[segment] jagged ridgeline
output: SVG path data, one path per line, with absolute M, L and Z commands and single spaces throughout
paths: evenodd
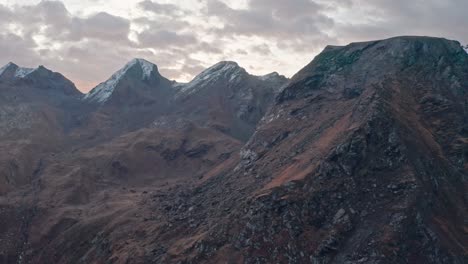
M 370 263 L 467 263 L 468 227 L 467 187 L 468 129 L 468 54 L 459 42 L 427 37 L 398 37 L 391 39 L 327 47 L 290 80 L 274 72 L 260 77 L 250 74 L 235 62 L 223 61 L 205 70 L 188 83 L 178 83 L 161 76 L 156 65 L 143 59 L 134 59 L 87 94 L 81 94 L 67 78 L 42 67 L 27 70 L 12 63 L 0 68 L 0 263 Z

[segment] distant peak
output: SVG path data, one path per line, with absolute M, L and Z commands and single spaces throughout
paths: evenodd
M 5 66 L 1 67 L 3 68 L 14 67 L 19 67 L 19 66 L 12 62 L 7 63 Z
M 5 73 L 11 72 L 11 76 L 12 76 L 15 78 L 24 78 L 39 68 L 30 68 L 20 67 L 14 63 L 12 62 L 10 62 L 1 68 L 0 69 L 0 76 L 4 74 Z
M 221 66 L 221 65 L 225 66 L 229 65 L 232 66 L 239 67 L 238 63 L 233 61 L 221 61 L 219 62 L 212 66 L 212 67 Z
M 219 72 L 230 74 L 235 74 L 239 72 L 245 72 L 245 70 L 239 66 L 236 62 L 230 61 L 222 61 L 208 68 L 198 75 L 195 79 L 204 79 L 208 77 L 214 77 L 218 76 L 214 73 L 221 73 Z
M 221 61 L 210 67 L 205 70 L 198 75 L 190 82 L 186 84 L 181 84 L 175 85 L 181 88 L 180 92 L 189 94 L 195 92 L 196 89 L 209 84 L 214 83 L 221 79 L 226 79 L 227 83 L 231 83 L 239 81 L 244 75 L 248 75 L 244 68 L 240 67 L 236 62 L 230 61 Z
M 132 62 L 133 64 L 136 63 L 147 64 L 154 65 L 156 65 L 152 63 L 145 59 L 141 58 L 136 58 L 132 59 L 129 63 L 131 64 Z
M 125 67 L 115 74 L 124 73 L 124 75 L 127 71 L 134 67 L 138 67 L 141 69 L 142 73 L 142 79 L 149 79 L 154 72 L 158 72 L 158 69 L 156 65 L 144 59 L 140 58 L 135 58 L 128 62 L 125 66 Z
M 135 58 L 130 61 L 121 69 L 116 72 L 106 81 L 100 84 L 93 89 L 87 94 L 85 95 L 84 99 L 101 103 L 107 101 L 112 94 L 119 82 L 124 78 L 139 78 L 143 81 L 149 80 L 159 75 L 158 69 L 156 65 L 144 59 L 139 58 Z M 135 74 L 142 74 L 138 76 Z
M 268 80 L 273 78 L 277 78 L 281 76 L 280 75 L 278 72 L 274 72 L 261 76 L 258 77 L 262 80 Z

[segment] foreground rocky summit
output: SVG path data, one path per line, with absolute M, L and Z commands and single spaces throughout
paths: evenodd
M 81 99 L 83 117 L 68 109 L 54 108 L 53 112 L 68 116 L 71 124 L 52 118 L 57 126 L 66 128 L 60 134 L 63 139 L 54 149 L 20 155 L 2 150 L 4 163 L 17 165 L 2 173 L 10 180 L 2 182 L 0 217 L 0 261 L 7 263 L 465 263 L 468 259 L 467 153 L 468 135 L 468 55 L 458 42 L 435 38 L 415 37 L 400 37 L 386 40 L 352 44 L 343 47 L 329 46 L 286 84 L 286 80 L 276 74 L 258 77 L 248 74 L 235 63 L 223 62 L 208 69 L 188 84 L 148 82 L 147 69 L 157 70 L 141 61 L 133 61 L 123 69 L 132 68 L 122 84 L 106 90 L 106 96 L 120 90 L 131 93 L 138 111 L 132 105 L 125 105 L 127 117 L 114 109 L 117 99 Z M 152 102 L 139 105 L 140 88 L 152 93 L 168 87 L 173 87 L 162 94 L 169 97 L 168 105 L 153 111 Z M 148 113 L 152 118 L 136 119 L 132 126 L 122 125 L 133 113 Z M 20 161 L 32 168 L 27 170 L 18 165 Z M 12 183 L 21 174 L 23 181 Z M 9 94 L 0 89 L 1 96 Z

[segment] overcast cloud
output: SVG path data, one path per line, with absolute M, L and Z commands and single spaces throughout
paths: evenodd
M 427 35 L 459 40 L 463 44 L 468 44 L 468 0 L 392 0 L 222 0 L 126 0 L 73 0 L 51 1 L 27 0 L 0 0 L 0 65 L 12 61 L 22 66 L 35 67 L 42 65 L 62 73 L 76 83 L 81 90 L 86 91 L 105 79 L 134 57 L 141 57 L 156 63 L 165 77 L 185 82 L 205 68 L 221 60 L 234 60 L 253 74 L 264 74 L 274 71 L 290 76 L 306 64 L 328 44 L 346 44 L 350 42 L 385 38 L 400 35 Z

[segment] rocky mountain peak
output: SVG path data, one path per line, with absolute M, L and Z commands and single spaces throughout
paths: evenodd
M 93 102 L 102 103 L 108 100 L 113 93 L 117 86 L 125 79 L 149 84 L 153 83 L 158 82 L 161 77 L 159 73 L 156 65 L 146 60 L 139 58 L 135 58 L 129 62 L 121 69 L 116 72 L 106 81 L 100 84 L 93 89 L 87 94 L 85 95 L 84 99 Z
M 0 80 L 5 80 L 9 81 L 18 82 L 22 84 L 39 90 L 48 91 L 60 91 L 61 95 L 65 94 L 66 95 L 81 96 L 81 92 L 78 91 L 73 83 L 62 75 L 62 74 L 52 71 L 41 65 L 36 68 L 32 68 L 20 67 L 14 63 L 10 62 L 4 66 L 0 70 Z M 58 94 L 51 94 L 52 97 Z
M 184 84 L 177 84 L 175 88 L 180 88 L 180 93 L 185 94 L 190 94 L 196 92 L 197 88 L 203 87 L 210 84 L 214 84 L 221 81 L 225 81 L 227 84 L 232 83 L 239 81 L 244 77 L 248 75 L 245 69 L 239 66 L 236 62 L 230 61 L 222 61 L 208 68 L 195 77 L 191 82 Z
M 273 72 L 268 74 L 260 76 L 258 77 L 262 80 L 267 80 L 280 77 L 279 73 L 275 72 Z
M 19 68 L 18 67 L 15 63 L 11 62 L 8 63 L 2 67 L 0 69 L 0 76 L 7 71 L 11 70 L 15 70 Z
M 277 72 L 273 72 L 265 75 L 259 76 L 258 77 L 259 79 L 264 82 L 271 84 L 276 93 L 280 91 L 284 86 L 284 84 L 288 82 L 288 78 L 287 78 L 283 75 L 281 75 Z
M 153 74 L 159 74 L 157 65 L 154 64 L 144 59 L 138 58 L 136 58 L 132 60 L 123 68 L 127 70 L 127 71 L 132 68 L 136 68 L 141 69 L 142 73 L 141 77 L 146 80 L 150 79 Z
M 355 91 L 348 94 L 350 96 L 357 93 L 360 88 L 373 83 L 377 85 L 387 78 L 395 76 L 403 71 L 415 70 L 420 74 L 429 73 L 433 74 L 446 75 L 456 66 L 468 63 L 468 56 L 459 42 L 441 38 L 408 36 L 402 36 L 383 40 L 366 42 L 352 43 L 346 46 L 328 46 L 308 65 L 300 71 L 293 77 L 290 85 L 279 98 L 281 101 L 288 98 L 308 96 L 314 94 L 317 89 L 324 89 L 333 93 L 344 93 L 348 91 Z M 356 75 L 352 83 L 345 83 L 344 79 L 350 75 Z
M 25 77 L 34 71 L 38 69 L 36 68 L 30 68 L 20 67 L 14 63 L 10 62 L 4 66 L 0 69 L 0 77 L 19 78 L 23 78 Z

